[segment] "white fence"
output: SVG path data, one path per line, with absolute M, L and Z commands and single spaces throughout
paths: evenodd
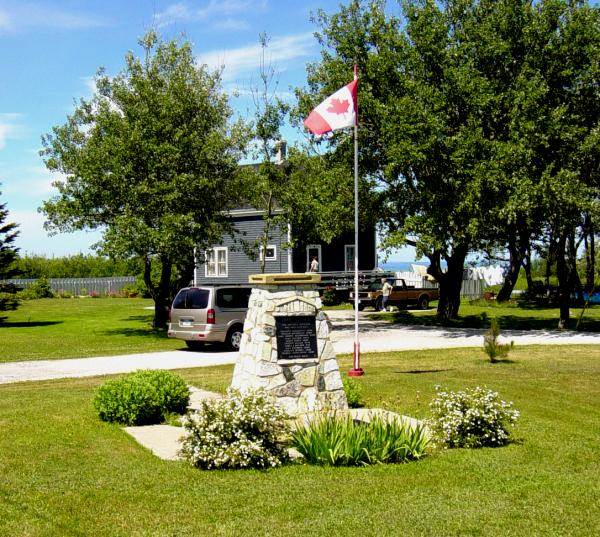
M 112 293 L 117 293 L 127 285 L 135 283 L 136 279 L 133 275 L 123 277 L 85 278 L 52 278 L 48 279 L 51 288 L 56 292 L 65 291 L 71 294 L 76 295 L 87 294 L 92 292 L 104 295 Z M 4 281 L 21 288 L 27 288 L 37 281 L 36 279 L 11 279 Z
M 462 283 L 461 293 L 461 297 L 471 299 L 482 298 L 484 290 L 487 285 L 484 279 L 464 279 Z M 398 279 L 404 279 L 407 285 L 411 286 L 427 288 L 436 288 L 438 287 L 437 283 L 432 282 L 413 272 L 396 272 L 394 276 Z

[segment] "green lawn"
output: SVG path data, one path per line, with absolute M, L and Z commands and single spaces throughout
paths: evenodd
M 471 301 L 463 299 L 459 311 L 459 319 L 449 322 L 447 326 L 465 328 L 485 328 L 489 326 L 491 317 L 496 317 L 501 328 L 505 329 L 528 330 L 537 329 L 556 330 L 560 311 L 556 308 L 547 308 L 522 306 L 513 301 L 506 303 L 499 303 L 481 300 Z M 370 313 L 370 319 L 384 319 L 403 324 L 427 326 L 436 326 L 440 324 L 436 316 L 436 303 L 429 310 L 423 311 L 413 309 L 396 311 L 392 313 Z M 593 331 L 600 332 L 600 306 L 592 306 L 587 308 L 579 327 L 579 331 Z M 574 329 L 581 313 L 581 308 L 571 308 L 571 328 Z
M 150 351 L 175 349 L 184 347 L 181 341 L 167 339 L 165 333 L 152 330 L 151 325 L 153 311 L 143 308 L 153 306 L 152 300 L 136 299 L 102 298 L 96 299 L 45 299 L 24 301 L 16 311 L 8 313 L 7 321 L 0 325 L 0 362 L 14 361 L 111 355 Z
M 0 386 L 0 535 L 277 535 L 281 536 L 520 535 L 600 535 L 600 445 L 600 348 L 580 346 L 576 347 L 521 347 L 511 353 L 512 363 L 490 365 L 478 348 L 366 355 L 364 365 L 367 374 L 361 380 L 369 406 L 382 406 L 423 418 L 437 383 L 456 389 L 483 384 L 498 391 L 522 410 L 515 443 L 499 449 L 448 450 L 411 464 L 340 469 L 294 466 L 266 471 L 232 471 L 202 472 L 183 463 L 160 461 L 117 427 L 98 421 L 90 405 L 91 396 L 103 379 L 64 380 Z M 223 390 L 230 381 L 231 366 L 182 371 L 187 380 L 204 388 Z M 350 367 L 350 357 L 342 358 L 342 370 Z

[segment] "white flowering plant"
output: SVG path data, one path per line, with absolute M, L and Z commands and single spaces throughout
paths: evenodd
M 289 434 L 288 417 L 264 390 L 242 392 L 230 388 L 225 399 L 201 401 L 201 409 L 190 413 L 182 420 L 186 433 L 182 446 L 181 453 L 192 465 L 204 469 L 269 468 L 279 466 L 287 460 L 287 450 L 280 440 Z
M 461 391 L 446 391 L 436 386 L 437 395 L 430 404 L 431 418 L 427 420 L 435 444 L 449 448 L 459 447 L 476 448 L 488 446 L 500 446 L 510 442 L 510 430 L 515 424 L 520 414 L 518 410 L 514 409 L 512 403 L 501 400 L 498 393 L 486 388 L 478 387 Z

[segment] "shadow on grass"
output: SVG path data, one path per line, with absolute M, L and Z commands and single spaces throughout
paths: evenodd
M 153 318 L 154 313 L 150 313 L 146 315 L 133 315 L 122 319 L 120 320 L 126 322 L 130 321 L 134 321 L 151 322 Z
M 450 368 L 447 369 L 431 369 L 417 370 L 399 371 L 395 371 L 395 373 L 402 374 L 420 374 L 433 373 L 444 372 L 454 370 Z
M 393 313 L 383 313 L 373 314 L 368 317 L 373 320 L 390 320 L 397 324 L 433 327 L 458 328 L 472 328 L 485 329 L 490 327 L 490 318 L 495 317 L 498 321 L 500 328 L 504 329 L 528 331 L 533 330 L 544 330 L 557 331 L 557 318 L 536 316 L 522 316 L 506 314 L 493 315 L 493 313 L 476 315 L 461 315 L 458 319 L 445 322 L 440 321 L 435 314 L 425 315 L 416 315 L 408 311 L 403 310 Z M 591 332 L 600 332 L 600 319 L 583 318 L 578 331 Z M 578 317 L 572 316 L 570 325 L 573 330 L 576 325 Z
M 154 329 L 149 327 L 147 328 L 121 328 L 105 330 L 101 332 L 104 335 L 119 335 L 127 337 L 150 337 L 154 339 L 167 339 L 167 333 L 166 329 Z
M 63 324 L 64 321 L 37 321 L 29 322 L 22 321 L 18 322 L 0 322 L 0 328 L 30 328 L 50 326 L 59 324 Z

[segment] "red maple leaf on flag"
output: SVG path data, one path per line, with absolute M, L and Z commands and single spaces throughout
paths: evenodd
M 349 107 L 349 100 L 340 101 L 340 99 L 335 98 L 330 101 L 330 105 L 327 109 L 327 112 L 334 113 L 338 115 L 344 114 L 348 111 Z

